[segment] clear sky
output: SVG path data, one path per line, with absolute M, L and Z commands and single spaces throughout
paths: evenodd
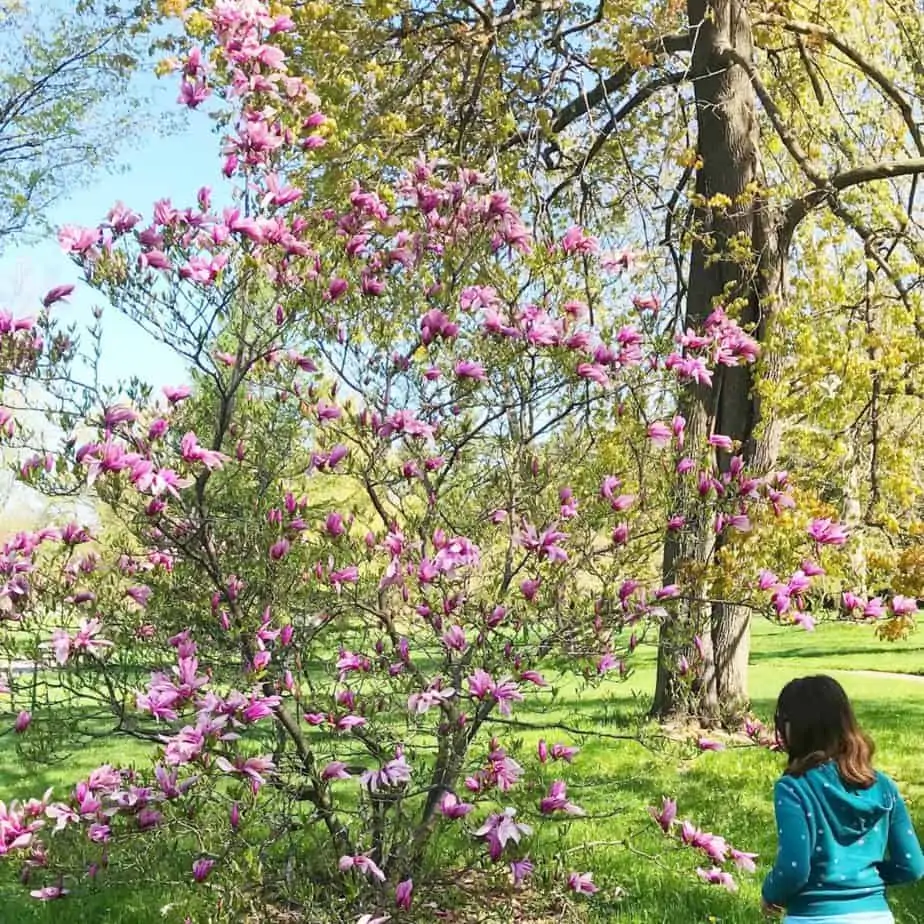
M 55 227 L 65 224 L 93 226 L 103 219 L 111 206 L 120 200 L 148 219 L 155 201 L 167 197 L 180 207 L 195 204 L 196 191 L 204 184 L 216 188 L 227 183 L 220 176 L 219 140 L 212 130 L 212 122 L 204 112 L 192 112 L 185 128 L 165 137 L 152 132 L 148 139 L 134 139 L 122 158 L 128 169 L 99 176 L 94 183 L 73 191 L 56 202 L 48 218 Z M 59 303 L 56 309 L 65 318 L 88 324 L 95 306 L 104 307 L 104 332 L 101 378 L 109 384 L 135 373 L 156 387 L 185 380 L 183 365 L 169 349 L 148 337 L 81 281 L 78 270 L 63 253 L 56 239 L 20 241 L 0 253 L 0 306 L 18 314 L 34 314 L 43 295 L 55 285 L 77 282 L 77 289 L 67 303 Z M 153 121 L 160 115 L 175 110 L 177 78 L 168 76 L 161 80 L 145 79 L 144 86 Z

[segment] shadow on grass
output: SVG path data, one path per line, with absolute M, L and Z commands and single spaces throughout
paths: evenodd
M 759 651 L 752 651 L 750 657 L 750 663 L 755 664 L 770 661 L 794 659 L 802 661 L 810 661 L 835 658 L 840 659 L 858 656 L 887 656 L 889 652 L 881 646 L 877 647 L 871 646 L 850 648 L 833 645 L 829 648 L 821 648 L 814 650 L 804 647 L 797 647 L 782 649 L 770 649 Z M 924 646 L 916 646 L 899 648 L 898 653 L 904 655 L 919 653 L 924 657 Z

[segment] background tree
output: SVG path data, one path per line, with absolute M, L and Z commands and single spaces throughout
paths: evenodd
M 40 225 L 51 204 L 102 169 L 112 165 L 129 139 L 149 134 L 160 125 L 156 120 L 142 121 L 137 98 L 129 82 L 147 53 L 145 34 L 150 22 L 143 3 L 86 2 L 64 3 L 18 0 L 4 4 L 0 16 L 0 247 L 15 233 Z
M 921 309 L 917 279 L 922 245 L 914 205 L 923 153 L 916 112 L 919 80 L 908 8 L 893 3 L 875 11 L 850 4 L 768 4 L 730 0 L 650 3 L 460 2 L 304 3 L 291 7 L 297 27 L 289 45 L 299 67 L 330 101 L 334 125 L 327 139 L 328 179 L 338 183 L 348 167 L 361 175 L 376 176 L 410 148 L 456 153 L 530 195 L 529 222 L 552 227 L 574 213 L 611 243 L 653 254 L 635 281 L 660 296 L 664 335 L 699 326 L 718 303 L 753 329 L 766 348 L 756 376 L 744 369 L 724 370 L 710 395 L 694 384 L 673 398 L 686 412 L 692 432 L 726 434 L 742 446 L 748 459 L 763 470 L 789 451 L 784 413 L 803 387 L 787 373 L 815 320 L 830 314 L 837 330 L 854 332 L 853 314 L 832 305 L 824 285 L 832 260 L 839 261 L 846 300 L 856 302 L 870 272 L 889 309 L 888 329 L 913 333 Z M 704 606 L 707 586 L 733 567 L 733 552 L 691 517 L 688 532 L 665 536 L 664 569 L 668 580 L 684 573 L 692 584 L 689 599 L 663 626 L 663 655 L 654 711 L 663 715 L 685 710 L 714 716 L 722 703 L 736 712 L 747 699 L 748 615 L 726 605 Z M 690 703 L 674 667 L 697 629 L 706 649 L 698 701 Z M 864 394 L 881 410 L 885 355 L 866 334 L 871 372 Z M 901 358 L 905 381 L 915 381 L 921 362 L 916 347 Z M 788 309 L 797 268 L 801 293 L 799 315 Z M 680 488 L 672 501 L 681 510 L 688 502 Z M 820 251 L 819 240 L 837 243 Z

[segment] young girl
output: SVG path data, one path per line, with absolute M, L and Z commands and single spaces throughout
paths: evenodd
M 858 726 L 845 690 L 831 677 L 816 676 L 793 680 L 780 693 L 775 716 L 776 732 L 789 758 L 785 774 L 775 784 L 774 795 L 779 844 L 777 859 L 762 888 L 765 914 L 786 914 L 785 924 L 895 924 L 885 896 L 885 887 L 924 879 L 924 856 L 904 803 L 893 781 L 872 768 L 873 744 Z

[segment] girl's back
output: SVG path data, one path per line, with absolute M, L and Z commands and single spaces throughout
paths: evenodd
M 827 762 L 808 771 L 803 776 L 783 776 L 774 789 L 780 848 L 776 866 L 765 884 L 764 896 L 769 904 L 784 906 L 791 917 L 837 916 L 888 912 L 884 886 L 914 880 L 924 874 L 924 862 L 915 833 L 894 783 L 885 774 L 877 773 L 871 787 L 845 786 L 835 762 Z

